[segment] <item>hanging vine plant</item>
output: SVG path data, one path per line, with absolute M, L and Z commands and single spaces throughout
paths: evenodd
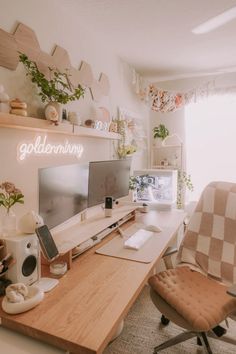
M 177 183 L 177 208 L 179 209 L 183 208 L 183 203 L 182 198 L 183 200 L 183 194 L 184 186 L 190 191 L 192 192 L 194 189 L 194 187 L 191 180 L 191 175 L 189 175 L 184 171 L 178 170 Z
M 84 96 L 85 90 L 81 85 L 76 86 L 78 87 L 73 87 L 70 81 L 67 73 L 62 73 L 56 69 L 48 68 L 50 72 L 51 77 L 49 81 L 42 72 L 40 72 L 36 63 L 36 62 L 30 60 L 24 53 L 20 53 L 19 57 L 19 61 L 23 64 L 26 71 L 26 75 L 29 76 L 32 82 L 37 85 L 39 91 L 39 95 L 42 101 L 48 103 L 52 101 L 57 103 L 66 104 L 69 102 L 77 100 Z

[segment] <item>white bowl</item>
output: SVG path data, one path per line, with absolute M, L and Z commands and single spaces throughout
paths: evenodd
M 44 297 L 44 293 L 36 286 L 29 286 L 28 289 L 28 295 L 26 300 L 20 303 L 15 303 L 9 302 L 6 296 L 4 296 L 2 303 L 2 308 L 6 313 L 11 314 L 18 314 L 29 310 L 33 308 L 37 305 L 42 301 Z

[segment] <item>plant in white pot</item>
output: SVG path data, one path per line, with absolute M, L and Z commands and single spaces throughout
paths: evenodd
M 159 124 L 158 126 L 153 128 L 153 138 L 158 140 L 159 139 L 161 139 L 162 142 L 168 135 L 169 137 L 169 131 L 165 126 L 164 124 Z
M 11 208 L 14 204 L 18 203 L 23 204 L 24 200 L 23 201 L 24 196 L 21 191 L 17 188 L 16 188 L 14 184 L 10 182 L 3 182 L 0 186 L 0 206 L 3 206 L 6 210 L 6 214 L 4 218 L 2 223 L 3 229 L 3 235 L 6 236 L 14 236 L 16 232 L 16 217 L 14 213 Z
M 58 69 L 53 69 L 49 67 L 50 75 L 49 81 L 42 72 L 40 72 L 36 63 L 37 62 L 31 61 L 24 53 L 20 53 L 19 57 L 19 61 L 24 65 L 26 71 L 26 75 L 30 77 L 32 82 L 36 84 L 39 90 L 39 95 L 42 101 L 47 103 L 47 106 L 45 108 L 45 112 L 46 118 L 52 121 L 56 124 L 58 124 L 58 120 L 61 116 L 60 104 L 66 104 L 72 101 L 78 100 L 84 96 L 85 90 L 81 85 L 76 86 L 78 87 L 73 87 L 70 81 L 67 73 L 61 73 Z

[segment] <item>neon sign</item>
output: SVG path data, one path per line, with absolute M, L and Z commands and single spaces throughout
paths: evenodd
M 47 136 L 41 137 L 43 136 L 39 136 L 32 142 L 25 142 L 21 143 L 18 145 L 17 154 L 19 160 L 22 161 L 26 159 L 29 156 L 33 154 L 36 155 L 45 155 L 54 154 L 73 155 L 77 157 L 78 159 L 80 158 L 82 154 L 84 149 L 82 144 L 72 144 L 67 141 L 69 140 L 65 140 L 63 144 L 56 144 L 48 143 L 47 140 Z

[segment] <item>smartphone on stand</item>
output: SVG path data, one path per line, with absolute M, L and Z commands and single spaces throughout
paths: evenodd
M 35 229 L 36 234 L 39 240 L 42 252 L 44 256 L 48 261 L 52 261 L 58 257 L 59 256 L 59 252 L 56 245 L 51 233 L 46 224 Z

